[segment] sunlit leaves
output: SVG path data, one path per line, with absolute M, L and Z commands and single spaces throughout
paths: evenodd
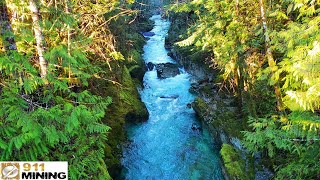
M 302 23 L 292 22 L 288 24 L 288 29 L 282 31 L 274 38 L 279 40 L 281 42 L 287 42 L 283 44 L 278 42 L 275 44 L 279 46 L 285 46 L 281 49 L 285 51 L 285 58 L 279 63 L 280 67 L 277 73 L 286 73 L 282 80 L 284 81 L 283 88 L 286 94 L 285 103 L 291 110 L 312 110 L 319 109 L 320 105 L 319 97 L 319 89 L 318 85 L 320 81 L 320 53 L 319 42 L 316 40 L 320 38 L 319 28 L 317 25 L 320 21 L 319 17 L 316 17 L 303 24 Z
M 268 150 L 269 156 L 273 156 L 275 151 L 284 151 L 293 154 L 292 159 L 278 167 L 276 175 L 280 178 L 295 178 L 310 179 L 314 178 L 319 170 L 313 157 L 319 157 L 319 152 L 313 151 L 319 147 L 319 140 L 320 122 L 319 115 L 315 112 L 320 110 L 320 65 L 319 40 L 320 36 L 319 31 L 319 16 L 315 15 L 315 5 L 320 3 L 315 1 L 293 0 L 283 1 L 284 12 L 279 14 L 287 13 L 289 20 L 284 24 L 279 24 L 284 28 L 274 30 L 271 34 L 272 49 L 278 53 L 278 66 L 274 73 L 270 79 L 271 69 L 269 68 L 265 69 L 263 73 L 258 75 L 261 80 L 268 80 L 271 85 L 280 80 L 283 94 L 283 100 L 289 111 L 288 117 L 278 118 L 264 118 L 256 120 L 251 120 L 250 123 L 254 128 L 254 132 L 245 132 L 246 144 L 248 148 L 254 151 Z M 276 9 L 270 16 L 277 16 L 280 9 Z M 306 170 L 301 171 L 301 164 L 305 164 Z M 264 137 L 260 137 L 263 133 Z
M 14 37 L 19 50 L 10 52 L 0 51 L 1 90 L 0 107 L 0 137 L 1 160 L 56 160 L 69 161 L 70 169 L 70 177 L 77 179 L 86 179 L 95 175 L 102 177 L 108 177 L 105 164 L 100 160 L 104 158 L 104 144 L 106 140 L 106 133 L 110 128 L 101 122 L 105 115 L 106 109 L 111 102 L 111 98 L 98 96 L 86 90 L 91 77 L 102 69 L 91 62 L 98 59 L 96 55 L 108 62 L 112 60 L 122 60 L 123 56 L 115 50 L 113 37 L 107 26 L 104 14 L 118 8 L 120 1 L 66 1 L 62 0 L 52 1 L 39 1 L 39 5 L 41 20 L 40 25 L 44 32 L 45 44 L 45 58 L 48 62 L 48 68 L 47 83 L 39 76 L 38 55 L 35 50 L 35 40 L 26 1 L 7 0 L 8 9 L 11 14 L 13 31 L 10 35 Z M 82 15 L 90 18 L 85 19 L 80 16 Z M 83 23 L 92 23 L 87 26 Z
M 177 13 L 195 14 L 197 18 L 188 31 L 188 37 L 175 45 L 182 47 L 187 46 L 197 50 L 206 50 L 213 54 L 212 59 L 215 68 L 222 70 L 224 81 L 234 82 L 241 69 L 246 79 L 252 85 L 252 89 L 260 89 L 275 85 L 279 87 L 280 98 L 286 106 L 282 116 L 259 118 L 251 118 L 249 122 L 254 132 L 245 132 L 246 147 L 253 152 L 266 152 L 271 157 L 283 156 L 291 158 L 275 169 L 277 178 L 287 179 L 294 178 L 310 179 L 318 177 L 319 168 L 317 160 L 312 159 L 312 155 L 319 158 L 319 152 L 315 151 L 319 146 L 319 139 L 320 81 L 320 30 L 319 1 L 311 0 L 282 0 L 280 1 L 263 1 L 266 8 L 267 22 L 271 48 L 267 50 L 272 51 L 274 62 L 268 62 L 265 44 L 265 38 L 261 22 L 260 8 L 257 1 L 239 1 L 238 7 L 235 1 L 186 1 L 174 4 L 171 9 Z M 275 97 L 267 92 L 257 92 L 258 96 L 268 94 L 266 98 Z M 300 170 L 302 163 L 306 170 Z M 263 109 L 267 115 L 270 110 Z M 256 101 L 260 105 L 266 102 Z M 273 103 L 273 108 L 277 105 Z

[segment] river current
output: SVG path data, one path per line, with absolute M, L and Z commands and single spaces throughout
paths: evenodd
M 127 126 L 128 136 L 130 143 L 124 147 L 122 162 L 125 179 L 132 180 L 142 180 L 146 179 L 163 180 L 211 179 L 218 180 L 223 179 L 220 166 L 219 152 L 212 141 L 207 130 L 192 130 L 192 124 L 200 125 L 193 109 L 187 106 L 196 98 L 189 92 L 191 75 L 180 69 L 181 74 L 171 78 L 161 79 L 157 78 L 157 73 L 155 69 L 145 73 L 144 80 L 144 89 L 140 92 L 142 100 L 145 104 L 150 114 L 149 121 L 139 124 L 131 124 Z M 155 64 L 168 62 L 175 63 L 174 60 L 167 55 L 167 51 L 164 46 L 164 42 L 170 26 L 170 22 L 159 15 L 155 15 L 150 18 L 156 23 L 152 31 L 156 34 L 149 39 L 144 47 L 144 59 L 146 63 L 151 62 Z

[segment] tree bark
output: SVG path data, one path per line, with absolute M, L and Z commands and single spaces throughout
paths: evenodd
M 236 15 L 239 16 L 239 0 L 235 0 L 235 3 Z
M 71 56 L 71 36 L 70 27 L 68 24 L 67 29 L 67 43 L 68 55 Z M 68 6 L 68 0 L 65 0 L 65 10 L 66 14 L 70 15 L 68 14 L 70 14 L 70 10 Z M 70 81 L 71 79 L 71 66 L 69 61 L 69 70 L 68 77 Z
M 243 57 L 240 56 L 242 55 L 238 52 L 237 54 L 237 58 L 235 64 L 234 76 L 235 80 L 236 91 L 237 95 L 238 107 L 239 115 L 242 115 L 243 103 L 243 91 L 244 87 L 243 68 L 245 63 Z M 235 0 L 235 6 L 236 16 L 235 21 L 238 22 L 240 21 L 239 7 L 239 0 Z M 241 44 L 240 39 L 237 35 L 236 40 L 236 44 L 239 45 Z
M 263 0 L 259 0 L 260 2 L 260 11 L 261 15 L 262 23 L 265 39 L 266 54 L 268 62 L 268 64 L 271 69 L 273 74 L 275 73 L 276 62 L 275 62 L 270 46 L 270 40 L 269 38 L 267 24 L 266 13 Z M 283 111 L 284 109 L 283 103 L 282 100 L 281 92 L 278 81 L 274 85 L 274 89 L 277 101 L 277 107 L 279 111 Z
M 17 50 L 17 48 L 16 43 L 14 39 L 14 35 L 9 17 L 7 8 L 6 1 L 1 1 L 0 4 L 0 12 L 1 10 L 0 19 L 0 33 L 3 43 L 5 50 L 8 51 Z
M 37 47 L 37 51 L 39 58 L 40 74 L 42 78 L 46 78 L 47 74 L 47 68 L 48 64 L 44 57 L 43 58 L 44 50 L 44 39 L 41 27 L 40 26 L 40 13 L 38 8 L 34 0 L 29 0 L 29 8 L 32 14 L 33 26 L 35 36 L 36 40 Z

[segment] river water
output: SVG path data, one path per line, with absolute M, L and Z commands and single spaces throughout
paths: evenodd
M 124 149 L 122 161 L 125 179 L 132 180 L 155 179 L 173 180 L 202 179 L 214 179 L 216 180 L 223 179 L 219 162 L 219 152 L 215 147 L 211 139 L 207 130 L 192 130 L 192 124 L 200 124 L 197 120 L 195 113 L 192 109 L 186 106 L 194 100 L 194 96 L 189 93 L 190 83 L 191 76 L 181 69 L 181 74 L 174 77 L 161 80 L 157 78 L 156 70 L 146 72 L 144 79 L 144 88 L 141 92 L 142 101 L 145 103 L 150 114 L 150 118 L 147 122 L 140 124 L 132 124 L 127 127 L 129 143 Z M 164 41 L 171 23 L 163 18 L 159 15 L 155 15 L 150 18 L 155 22 L 155 28 L 151 31 L 156 34 L 150 38 L 144 48 L 144 59 L 146 63 L 151 62 L 155 64 L 168 62 L 175 63 L 173 59 L 168 56 L 164 45 Z M 161 98 L 162 95 L 167 97 L 174 96 L 179 98 Z

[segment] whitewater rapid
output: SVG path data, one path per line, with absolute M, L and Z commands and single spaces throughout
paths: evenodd
M 223 179 L 219 161 L 219 153 L 211 139 L 206 128 L 201 131 L 191 129 L 193 124 L 200 126 L 193 109 L 188 106 L 195 98 L 189 91 L 191 75 L 181 70 L 181 74 L 171 78 L 163 79 L 158 79 L 156 69 L 146 72 L 144 79 L 144 89 L 140 92 L 142 100 L 145 104 L 150 114 L 150 118 L 147 122 L 139 124 L 131 124 L 127 125 L 128 136 L 130 144 L 124 147 L 122 162 L 124 168 L 123 173 L 126 179 L 130 180 L 155 179 L 163 179 L 172 180 L 177 179 L 181 180 L 192 179 L 214 179 L 216 180 Z M 167 55 L 167 51 L 164 47 L 164 42 L 170 26 L 170 22 L 159 15 L 153 15 L 150 20 L 155 21 L 155 28 L 151 31 L 156 34 L 150 38 L 144 47 L 144 53 L 143 57 L 146 63 L 151 62 L 155 64 L 168 62 L 175 63 L 174 60 Z M 178 97 L 176 98 L 162 98 L 164 97 Z

